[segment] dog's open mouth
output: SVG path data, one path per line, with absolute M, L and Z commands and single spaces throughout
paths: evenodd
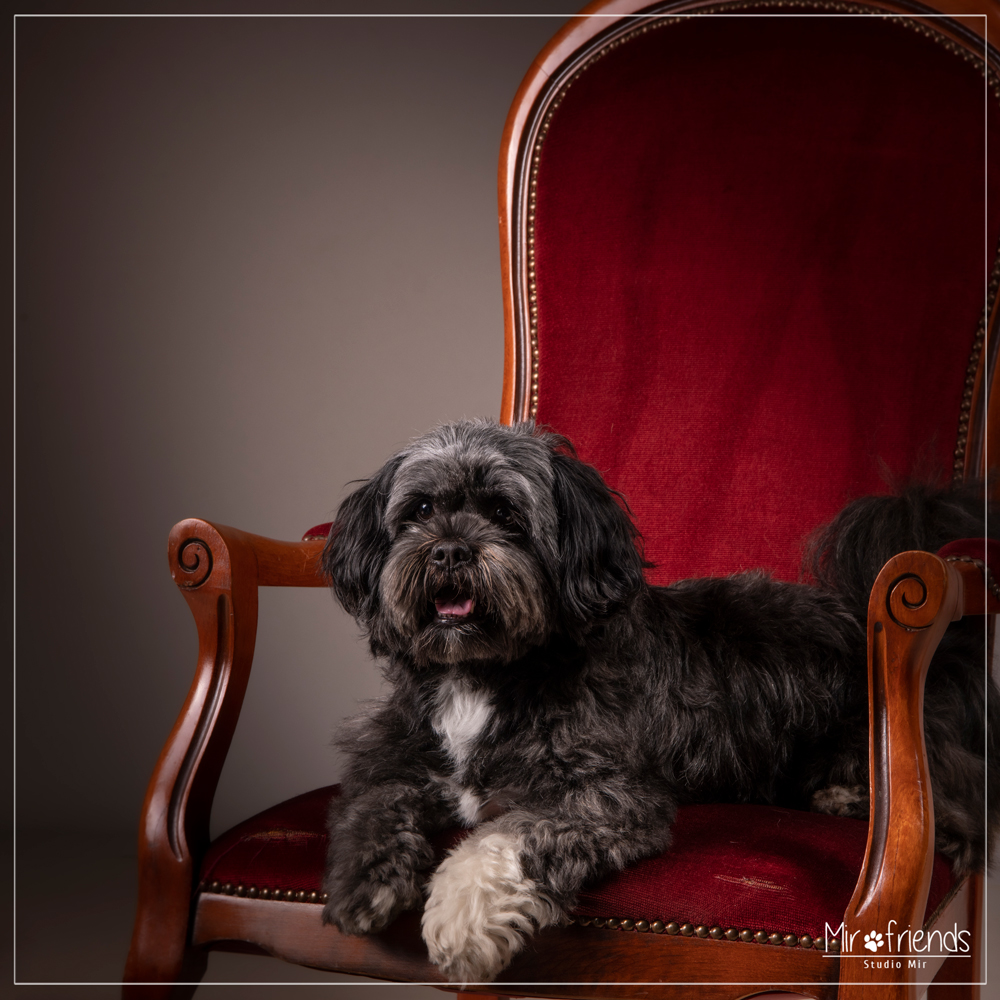
M 463 619 L 471 615 L 475 606 L 474 598 L 456 589 L 447 589 L 440 592 L 435 596 L 434 603 L 436 610 L 439 619 Z

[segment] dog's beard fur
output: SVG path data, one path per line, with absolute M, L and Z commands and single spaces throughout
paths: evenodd
M 851 505 L 817 541 L 811 565 L 820 586 L 778 583 L 758 572 L 657 588 L 645 583 L 639 541 L 626 509 L 596 471 L 575 459 L 563 439 L 527 427 L 467 422 L 440 428 L 410 445 L 343 502 L 323 558 L 336 595 L 367 632 L 373 653 L 384 660 L 392 691 L 339 741 L 350 763 L 332 813 L 325 919 L 349 933 L 373 933 L 416 902 L 433 861 L 427 835 L 455 821 L 480 826 L 430 877 L 423 933 L 433 960 L 454 981 L 492 980 L 535 928 L 560 921 L 585 882 L 668 847 L 676 807 L 683 801 L 757 801 L 861 817 L 867 814 L 868 716 L 863 623 L 871 584 L 888 556 L 912 547 L 934 551 L 951 538 L 982 534 L 974 501 L 914 489 L 901 498 L 870 498 Z M 983 717 L 996 718 L 998 694 L 982 683 L 982 631 L 962 621 L 948 631 L 927 677 L 924 717 L 937 823 L 937 844 L 959 874 L 982 867 L 1000 805 L 981 796 L 987 767 L 996 786 L 997 751 Z
M 510 661 L 544 640 L 550 626 L 549 601 L 540 564 L 531 551 L 512 543 L 501 528 L 494 527 L 477 515 L 460 512 L 436 516 L 426 524 L 410 524 L 394 541 L 379 582 L 379 594 L 384 613 L 373 626 L 373 636 L 380 646 L 406 649 L 416 665 L 447 664 L 481 660 Z M 452 569 L 436 565 L 431 556 L 440 543 L 457 541 L 468 547 L 470 559 Z M 472 600 L 472 611 L 461 617 L 439 615 L 435 600 L 442 597 L 454 600 Z

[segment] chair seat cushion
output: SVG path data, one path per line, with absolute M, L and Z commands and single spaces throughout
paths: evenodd
M 864 858 L 868 825 L 865 821 L 758 805 L 715 805 L 684 806 L 677 815 L 672 847 L 659 856 L 646 859 L 581 891 L 575 914 L 579 917 L 685 924 L 822 938 L 840 925 Z M 201 890 L 259 897 L 319 902 L 327 848 L 325 820 L 331 797 L 339 793 L 338 786 L 327 786 L 285 801 L 232 828 L 211 844 L 201 870 Z M 947 861 L 938 854 L 935 861 L 926 915 L 932 914 L 953 884 Z M 441 856 L 468 831 L 453 830 L 435 839 Z

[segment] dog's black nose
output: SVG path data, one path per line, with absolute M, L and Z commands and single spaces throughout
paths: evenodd
M 472 556 L 471 551 L 464 542 L 454 539 L 441 542 L 435 547 L 431 554 L 431 561 L 438 567 L 442 569 L 453 569 L 470 561 Z

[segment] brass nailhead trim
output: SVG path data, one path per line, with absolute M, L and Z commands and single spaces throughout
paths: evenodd
M 625 918 L 580 916 L 570 919 L 570 923 L 581 926 L 633 932 L 675 935 L 778 946 L 827 951 L 827 941 L 823 938 L 814 938 L 809 934 L 800 935 L 762 930 L 755 931 L 749 928 L 723 927 L 719 925 L 694 924 L 686 922 Z M 829 951 L 839 951 L 839 940 L 830 940 Z
M 982 560 L 976 559 L 972 557 L 962 556 L 954 556 L 945 558 L 947 562 L 958 562 L 969 563 L 977 566 L 984 575 L 985 582 L 989 590 L 994 597 L 1000 600 L 1000 588 L 991 571 Z
M 954 457 L 952 482 L 956 484 L 963 482 L 966 470 L 966 454 L 972 397 L 981 354 L 985 343 L 987 322 L 1000 286 L 1000 248 L 998 248 L 992 268 L 987 288 L 986 301 L 976 331 L 966 372 L 959 418 L 958 435 Z
M 737 11 L 758 5 L 756 0 L 736 0 L 700 10 L 697 14 L 666 17 L 641 26 L 614 39 L 588 58 L 561 87 L 549 106 L 539 127 L 531 156 L 529 173 L 527 250 L 529 334 L 531 357 L 528 418 L 536 419 L 539 395 L 539 365 L 537 275 L 535 265 L 535 221 L 537 197 L 537 180 L 543 143 L 554 115 L 573 83 L 588 69 L 616 48 L 652 30 L 716 12 Z M 1000 76 L 981 57 L 936 31 L 908 16 L 882 13 L 865 6 L 840 0 L 770 0 L 769 6 L 792 8 L 807 7 L 833 13 L 861 13 L 903 26 L 935 42 L 964 61 L 975 65 L 985 76 L 991 93 L 1000 101 Z M 953 481 L 960 482 L 964 475 L 971 392 L 985 335 L 985 327 L 1000 281 L 1000 249 L 998 251 L 990 281 L 984 314 L 977 330 L 966 380 L 967 398 L 963 396 L 958 442 L 954 458 Z
M 240 884 L 235 886 L 231 883 L 221 883 L 217 880 L 210 882 L 202 881 L 198 887 L 199 892 L 203 892 L 269 900 L 320 903 L 325 904 L 328 900 L 328 894 L 324 892 L 261 887 Z

